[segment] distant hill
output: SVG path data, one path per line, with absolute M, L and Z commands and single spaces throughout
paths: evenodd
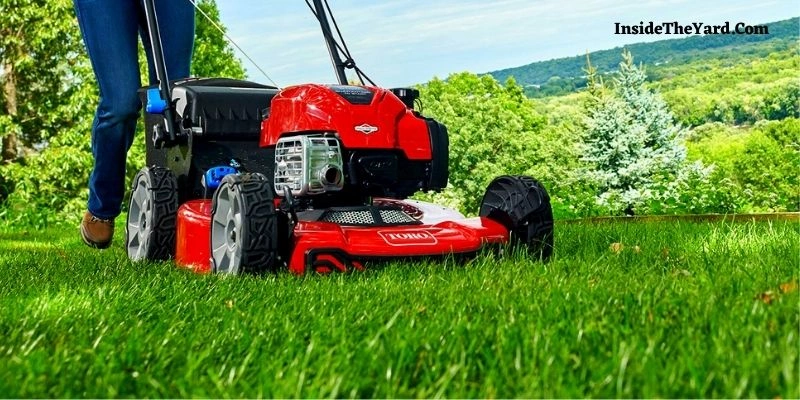
M 636 62 L 654 66 L 671 63 L 679 63 L 700 58 L 719 58 L 742 52 L 752 55 L 766 55 L 773 48 L 784 48 L 800 39 L 798 32 L 800 17 L 764 24 L 769 27 L 769 35 L 700 35 L 677 39 L 670 39 L 647 43 L 637 43 L 624 46 L 634 55 Z M 586 64 L 586 55 L 569 57 L 537 62 L 523 66 L 495 71 L 487 73 L 502 82 L 513 76 L 518 83 L 526 88 L 526 93 L 535 97 L 562 94 L 585 86 L 584 71 Z M 600 73 L 615 70 L 620 62 L 621 46 L 613 49 L 597 51 L 589 53 L 591 61 Z

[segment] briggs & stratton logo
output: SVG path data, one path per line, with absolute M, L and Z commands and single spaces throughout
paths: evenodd
M 362 124 L 354 127 L 355 130 L 364 134 L 367 135 L 371 134 L 378 131 L 379 129 L 380 128 L 364 123 Z
M 438 244 L 438 240 L 430 232 L 418 230 L 419 231 L 379 231 L 378 234 L 385 240 L 387 244 L 394 246 L 432 245 Z

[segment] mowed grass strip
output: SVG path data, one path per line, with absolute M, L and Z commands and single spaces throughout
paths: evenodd
M 500 257 L 488 252 L 468 262 L 455 260 L 386 263 L 359 274 L 296 277 L 286 273 L 256 277 L 198 276 L 167 263 L 133 264 L 126 259 L 120 232 L 112 249 L 103 252 L 85 248 L 74 229 L 39 232 L 7 231 L 0 236 L 0 397 L 460 397 L 800 397 L 798 386 L 800 225 L 793 223 L 659 223 L 584 224 L 556 225 L 556 253 L 549 264 L 534 263 L 521 253 Z

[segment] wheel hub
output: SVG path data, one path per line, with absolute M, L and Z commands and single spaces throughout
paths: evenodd
M 235 222 L 232 218 L 228 223 L 226 227 L 226 243 L 230 251 L 233 251 L 236 247 L 236 235 Z

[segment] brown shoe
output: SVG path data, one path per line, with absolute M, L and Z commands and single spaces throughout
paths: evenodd
M 93 248 L 104 249 L 109 247 L 113 238 L 114 226 L 114 219 L 101 219 L 94 216 L 94 215 L 87 211 L 84 216 L 80 226 L 81 236 L 85 244 Z

